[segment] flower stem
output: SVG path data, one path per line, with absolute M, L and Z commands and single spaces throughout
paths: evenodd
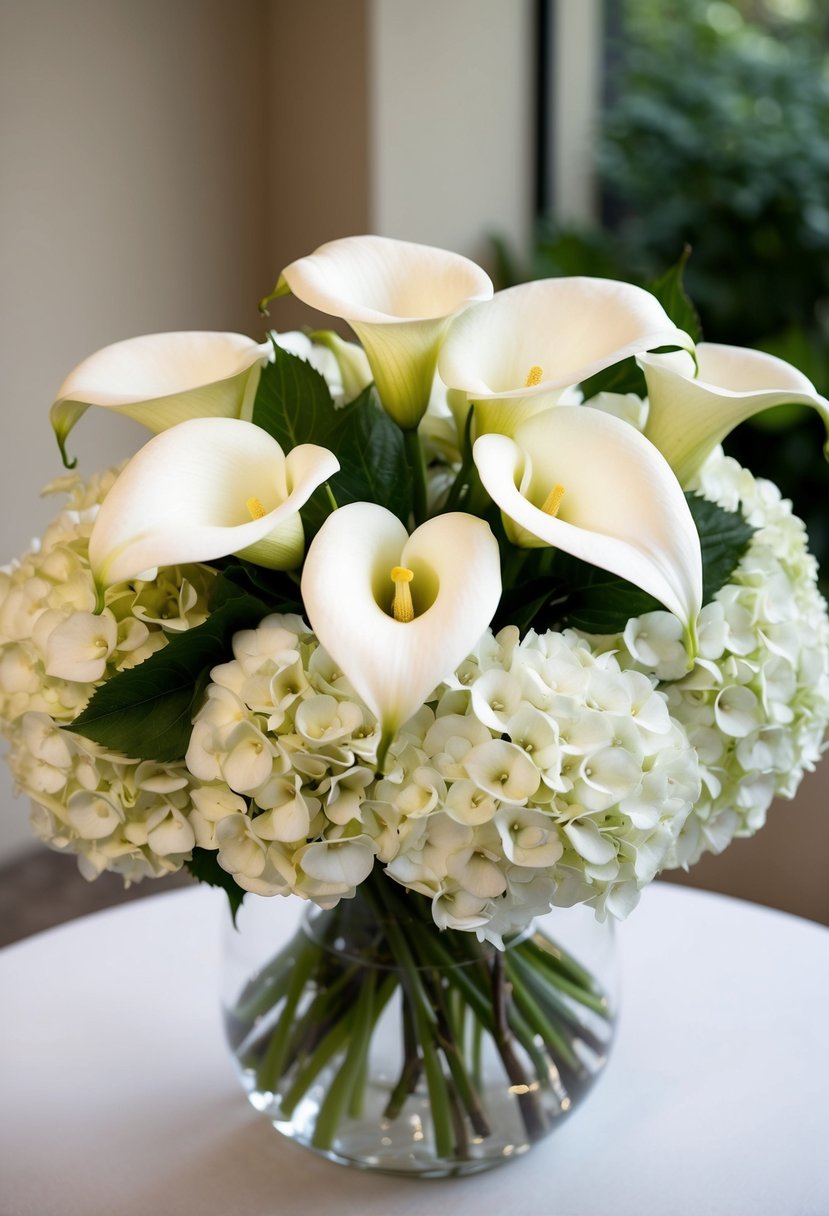
M 412 480 L 414 520 L 417 526 L 424 522 L 428 513 L 427 502 L 426 473 L 423 452 L 417 427 L 403 430 L 406 453 Z
M 376 971 L 369 969 L 355 1007 L 354 1028 L 343 1064 L 329 1087 L 318 1114 L 311 1143 L 317 1148 L 330 1149 L 332 1145 L 347 1104 L 351 1100 L 354 1087 L 363 1067 L 368 1049 L 373 1022 L 372 1014 L 375 996 Z

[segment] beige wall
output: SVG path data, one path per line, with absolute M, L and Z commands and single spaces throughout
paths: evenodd
M 272 272 L 262 259 L 265 206 L 261 167 L 268 154 L 263 90 L 268 12 L 260 0 L 2 0 L 0 5 L 0 320 L 0 562 L 21 551 L 54 512 L 54 502 L 38 500 L 37 489 L 62 471 L 47 416 L 49 402 L 67 370 L 90 352 L 116 339 L 157 330 L 257 327 L 255 304 Z M 147 433 L 133 424 L 89 412 L 69 440 L 86 472 L 116 461 L 143 442 Z M 8 773 L 0 770 L 0 855 L 29 841 L 23 803 L 12 804 Z
M 372 0 L 371 46 L 372 114 L 372 192 L 374 227 L 383 234 L 445 246 L 484 262 L 491 256 L 487 238 L 496 233 L 509 238 L 517 248 L 524 249 L 529 241 L 532 217 L 532 4 L 527 0 L 419 0 L 411 5 L 394 0 Z

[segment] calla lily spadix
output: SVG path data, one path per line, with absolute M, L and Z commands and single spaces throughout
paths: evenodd
M 101 505 L 89 542 L 90 565 L 99 589 L 162 566 L 205 561 L 235 553 L 257 564 L 278 569 L 291 569 L 300 563 L 305 548 L 299 510 L 316 488 L 339 469 L 339 462 L 329 450 L 311 444 L 299 445 L 285 455 L 277 441 L 261 428 L 239 419 L 202 418 L 189 420 L 154 437 L 130 460 Z
M 702 343 L 696 347 L 698 366 L 697 375 L 691 361 L 681 354 L 649 355 L 638 358 L 648 386 L 649 412 L 644 433 L 663 453 L 683 485 L 687 485 L 709 454 L 740 422 L 770 407 L 785 404 L 800 404 L 814 407 L 821 415 L 829 432 L 829 403 L 803 374 L 783 360 L 763 352 L 720 344 Z M 828 442 L 824 449 L 829 458 Z
M 512 437 L 490 434 L 479 437 L 472 452 L 482 483 L 501 511 L 510 541 L 522 547 L 552 546 L 628 580 L 655 597 L 682 621 L 690 640 L 702 600 L 702 564 L 698 534 L 680 485 L 661 453 L 633 427 L 609 414 L 583 406 L 558 406 L 523 422 Z
M 442 381 L 453 391 L 450 399 L 455 406 L 461 392 L 475 407 L 475 433 L 495 432 L 512 435 L 516 426 L 525 418 L 555 403 L 566 390 L 604 369 L 632 355 L 668 345 L 693 350 L 692 338 L 675 327 L 657 299 L 645 290 L 623 282 L 580 276 L 544 280 L 520 285 L 495 294 L 491 301 L 472 306 L 452 322 L 439 355 L 438 370 Z
M 320 641 L 382 726 L 377 765 L 382 768 L 387 748 L 397 731 L 442 681 L 448 678 L 482 636 L 497 608 L 501 591 L 499 547 L 487 523 L 464 513 L 449 513 L 430 519 L 409 536 L 400 521 L 383 507 L 361 501 L 336 510 L 326 521 L 309 547 L 300 585 L 309 620 Z
M 241 334 L 214 332 L 175 332 L 141 336 L 107 346 L 85 359 L 63 380 L 51 409 L 50 419 L 67 466 L 65 442 L 73 427 L 89 406 L 94 405 L 124 414 L 157 433 L 192 417 L 239 417 L 246 403 L 256 392 L 261 368 L 271 357 L 270 343 L 259 344 Z
M 485 272 L 465 257 L 433 247 L 376 236 L 356 236 L 329 242 L 283 269 L 275 294 L 288 290 L 311 307 L 347 321 L 363 344 L 383 406 L 404 430 L 415 429 L 429 404 L 439 347 L 451 319 L 470 303 L 490 298 L 494 287 Z

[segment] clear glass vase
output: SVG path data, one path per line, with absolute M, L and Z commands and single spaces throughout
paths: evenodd
M 615 1008 L 615 961 L 611 926 L 598 924 L 588 908 L 556 910 L 499 950 L 466 932 L 438 929 L 432 921 L 430 900 L 404 890 L 377 871 L 350 899 L 325 912 L 312 906 L 289 941 L 274 940 L 274 900 L 247 896 L 234 928 L 228 925 L 225 943 L 224 1011 L 226 1031 L 236 1067 L 252 1106 L 268 1116 L 278 1131 L 333 1161 L 395 1174 L 441 1177 L 479 1172 L 522 1153 L 557 1127 L 583 1098 L 606 1063 L 613 1035 Z

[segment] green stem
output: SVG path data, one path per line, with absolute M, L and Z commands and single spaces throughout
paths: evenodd
M 422 1071 L 422 1061 L 418 1053 L 416 1031 L 409 1002 L 403 997 L 400 1007 L 403 1037 L 404 1057 L 399 1077 L 384 1110 L 384 1118 L 392 1121 L 399 1115 L 407 1097 L 414 1092 Z
M 320 1072 L 344 1045 L 351 1035 L 354 1013 L 353 1006 L 349 1013 L 333 1024 L 328 1033 L 321 1040 L 296 1073 L 292 1082 L 284 1097 L 280 1099 L 280 1108 L 286 1119 L 291 1117 L 296 1106 Z
M 466 1111 L 476 1134 L 481 1137 L 488 1137 L 492 1132 L 478 1094 L 467 1073 L 460 1053 L 452 1035 L 446 1002 L 441 987 L 441 973 L 434 973 L 433 986 L 434 998 L 440 1012 L 438 1023 L 438 1043 L 449 1068 L 458 1096 Z
M 549 938 L 539 930 L 530 938 L 521 943 L 521 948 L 530 950 L 545 965 L 552 966 L 568 975 L 576 983 L 586 990 L 601 995 L 601 990 L 596 978 L 556 942 Z
M 312 1143 L 318 1149 L 327 1150 L 331 1148 L 347 1105 L 351 1099 L 355 1084 L 363 1068 L 373 1026 L 372 1011 L 375 997 L 376 971 L 370 967 L 361 988 L 355 1009 L 353 1033 L 350 1040 L 343 1063 L 330 1085 L 321 1105 L 314 1128 Z
M 507 974 L 512 985 L 515 999 L 533 1028 L 554 1053 L 559 1061 L 563 1061 L 572 1071 L 578 1074 L 584 1071 L 583 1066 L 568 1040 L 546 1015 L 537 999 L 537 993 L 534 992 L 514 960 L 507 960 Z
M 546 1131 L 546 1120 L 536 1092 L 527 1081 L 526 1075 L 515 1053 L 507 1015 L 507 989 L 503 953 L 497 953 L 493 961 L 492 970 L 492 988 L 495 1016 L 495 1032 L 493 1037 L 509 1079 L 514 1087 L 525 1128 L 531 1142 L 540 1139 Z
M 379 881 L 374 888 L 385 907 L 384 927 L 396 961 L 401 970 L 401 980 L 404 991 L 404 999 L 410 1000 L 416 1034 L 422 1055 L 429 1096 L 436 1155 L 443 1158 L 451 1157 L 453 1145 L 448 1086 L 435 1046 L 435 1025 L 437 1018 L 409 949 L 408 944 L 397 921 L 391 893 Z
M 313 943 L 309 943 L 300 949 L 282 1010 L 257 1076 L 257 1088 L 264 1092 L 273 1092 L 282 1075 L 284 1059 L 294 1023 L 294 1015 L 311 972 L 318 963 L 321 949 Z
M 416 427 L 403 431 L 406 453 L 412 479 L 414 516 L 416 527 L 424 522 L 428 514 L 425 464 L 418 431 Z

